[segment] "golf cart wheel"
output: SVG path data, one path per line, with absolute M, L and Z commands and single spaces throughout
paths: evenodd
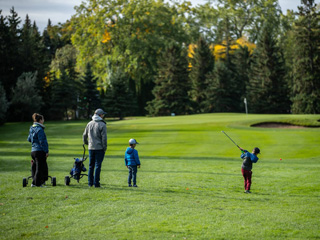
M 23 178 L 23 187 L 26 187 L 27 185 L 27 179 L 25 178 Z
M 65 185 L 69 186 L 70 184 L 70 177 L 69 176 L 65 176 Z
M 52 177 L 52 185 L 55 186 L 56 186 L 56 177 Z

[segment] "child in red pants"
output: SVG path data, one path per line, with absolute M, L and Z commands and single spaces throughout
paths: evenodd
M 260 153 L 260 149 L 256 147 L 252 151 L 252 153 L 249 153 L 248 151 L 241 148 L 240 149 L 242 152 L 241 157 L 243 160 L 242 167 L 241 171 L 244 178 L 244 183 L 245 193 L 251 193 L 250 190 L 251 185 L 252 169 L 252 163 L 256 163 L 257 162 L 259 158 L 256 156 Z

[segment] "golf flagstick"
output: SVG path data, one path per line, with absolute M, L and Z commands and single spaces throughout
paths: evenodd
M 224 133 L 234 144 L 235 145 L 239 148 L 238 149 L 242 150 L 241 149 L 229 136 L 223 131 L 220 132 Z

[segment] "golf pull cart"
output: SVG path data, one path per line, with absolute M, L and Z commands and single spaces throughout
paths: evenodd
M 30 176 L 26 178 L 23 178 L 23 187 L 26 187 L 28 184 L 29 179 L 34 179 L 32 178 L 34 177 Z M 53 177 L 49 176 L 47 177 L 51 179 L 51 182 L 52 186 L 56 186 L 56 177 Z M 32 159 L 31 164 L 31 169 L 32 167 L 32 166 L 34 163 Z
M 77 158 L 74 158 L 75 161 L 73 167 L 70 172 L 70 176 L 65 176 L 65 185 L 70 185 L 70 182 L 71 178 L 75 179 L 79 184 L 79 181 L 82 177 L 87 176 L 89 175 L 81 173 L 86 171 L 86 169 L 83 163 L 87 158 L 86 156 L 85 158 L 85 154 L 86 148 L 85 150 L 85 145 L 83 144 L 84 151 L 83 156 L 81 159 Z

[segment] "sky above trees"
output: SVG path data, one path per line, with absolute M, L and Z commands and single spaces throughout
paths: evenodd
M 37 22 L 36 23 L 41 33 L 47 25 L 49 17 L 53 25 L 54 24 L 63 23 L 67 20 L 70 19 L 73 14 L 75 14 L 74 6 L 80 5 L 83 0 L 41 0 L 43 1 L 35 0 L 0 0 L 0 8 L 4 16 L 9 15 L 10 7 L 14 6 L 15 10 L 23 20 L 28 13 L 30 19 Z M 301 0 L 279 0 L 279 3 L 282 10 L 284 12 L 289 9 L 297 11 L 297 6 L 301 4 Z M 193 5 L 202 4 L 206 3 L 208 0 L 190 0 Z M 320 3 L 320 0 L 317 0 L 316 3 Z

